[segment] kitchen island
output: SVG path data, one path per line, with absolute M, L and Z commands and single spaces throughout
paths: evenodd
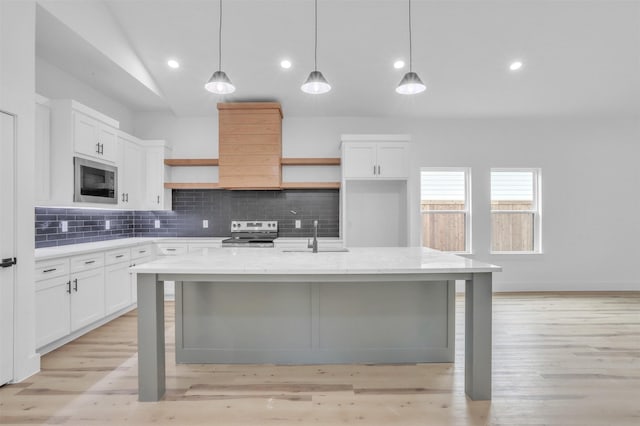
M 287 252 L 274 249 L 248 248 L 209 249 L 199 253 L 162 259 L 132 268 L 138 275 L 139 397 L 140 401 L 158 401 L 165 393 L 165 361 L 163 281 L 176 281 L 176 362 L 181 363 L 345 363 L 452 362 L 454 334 L 454 280 L 466 280 L 465 363 L 465 391 L 472 400 L 491 399 L 491 327 L 492 273 L 500 271 L 500 267 L 424 248 L 405 248 L 354 248 L 344 252 Z

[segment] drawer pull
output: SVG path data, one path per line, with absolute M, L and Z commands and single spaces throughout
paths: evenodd
M 139 254 L 146 253 L 146 250 L 139 250 Z
M 87 264 L 90 264 L 95 263 L 95 260 L 91 260 L 90 261 L 86 261 L 83 263 Z
M 167 248 L 166 251 L 176 251 L 176 248 Z
M 52 272 L 57 270 L 57 268 L 49 268 L 51 269 L 47 269 L 43 270 L 43 273 L 47 273 Z
M 122 255 L 117 255 L 116 258 L 120 258 L 124 257 L 124 254 L 120 254 Z

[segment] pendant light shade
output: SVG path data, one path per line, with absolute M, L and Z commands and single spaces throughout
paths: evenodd
M 396 93 L 408 95 L 415 94 L 425 91 L 426 87 L 419 77 L 415 72 L 407 72 L 404 76 L 396 89 Z
M 221 48 L 222 44 L 221 40 L 222 36 L 222 0 L 219 0 L 219 7 L 220 11 L 219 16 L 219 62 L 218 71 L 214 72 L 211 77 L 205 85 L 205 89 L 210 92 L 217 94 L 227 94 L 235 92 L 235 87 L 225 72 L 221 70 L 221 61 L 222 53 Z
M 235 92 L 235 86 L 231 82 L 225 72 L 221 71 L 216 71 L 205 85 L 205 89 L 212 93 L 221 94 L 227 94 Z
M 320 71 L 312 71 L 309 76 L 305 82 L 301 87 L 301 90 L 306 93 L 313 94 L 322 94 L 330 91 L 331 87 Z
M 314 11 L 315 19 L 315 36 L 314 59 L 314 71 L 311 72 L 305 83 L 301 86 L 301 90 L 306 93 L 313 94 L 321 94 L 329 92 L 332 88 L 320 71 L 317 70 L 317 0 L 315 0 L 315 7 Z
M 409 26 L 409 72 L 406 73 L 396 88 L 396 92 L 400 94 L 409 95 L 420 93 L 426 90 L 426 86 L 415 72 L 412 71 L 412 37 L 411 14 L 411 0 L 409 0 L 408 10 Z

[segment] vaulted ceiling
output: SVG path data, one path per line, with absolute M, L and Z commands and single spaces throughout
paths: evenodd
M 171 111 L 180 116 L 210 115 L 218 101 L 276 100 L 282 103 L 286 116 L 401 116 L 430 117 L 597 116 L 636 116 L 640 111 L 640 2 L 608 0 L 575 1 L 489 0 L 446 1 L 414 0 L 412 4 L 413 34 L 413 68 L 427 84 L 427 91 L 413 96 L 398 95 L 394 90 L 406 69 L 393 69 L 395 59 L 409 60 L 407 0 L 318 0 L 318 67 L 333 86 L 331 92 L 323 95 L 307 95 L 299 89 L 314 65 L 314 4 L 312 0 L 227 0 L 223 2 L 222 67 L 238 89 L 225 97 L 205 92 L 203 85 L 217 68 L 219 4 L 217 0 L 106 0 L 84 8 L 69 0 L 42 0 L 37 15 L 37 55 L 136 111 Z M 518 58 L 525 64 L 519 72 L 509 72 L 508 65 Z M 175 70 L 166 65 L 169 58 L 177 59 L 182 66 Z M 287 58 L 294 64 L 287 70 L 280 68 L 280 60 Z M 104 37 L 106 21 L 111 24 L 112 37 Z M 63 13 L 58 11 L 65 1 L 69 6 Z M 91 34 L 102 31 L 102 38 Z

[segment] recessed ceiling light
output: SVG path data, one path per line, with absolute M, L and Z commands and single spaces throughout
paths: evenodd
M 292 64 L 291 61 L 285 59 L 280 62 L 280 66 L 285 69 L 287 69 L 291 68 Z
M 400 69 L 404 67 L 405 66 L 405 62 L 402 60 L 396 60 L 393 65 L 395 69 Z
M 515 61 L 510 64 L 509 69 L 512 71 L 516 71 L 520 70 L 523 66 L 523 63 L 520 61 Z
M 173 59 L 171 59 L 167 61 L 167 65 L 171 68 L 176 69 L 180 67 L 180 66 L 179 62 Z

